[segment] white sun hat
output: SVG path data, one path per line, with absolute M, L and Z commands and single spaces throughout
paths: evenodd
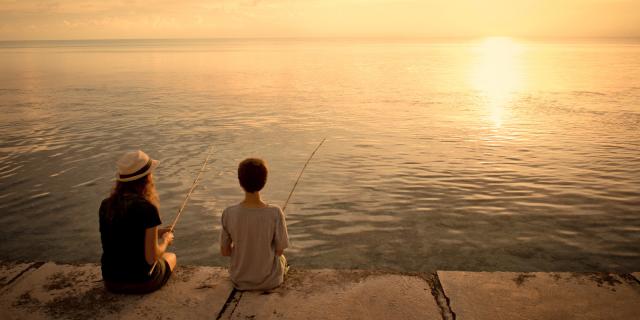
M 126 182 L 137 180 L 151 173 L 158 165 L 160 161 L 151 159 L 147 154 L 140 150 L 125 153 L 117 162 L 117 170 L 116 179 L 117 181 Z

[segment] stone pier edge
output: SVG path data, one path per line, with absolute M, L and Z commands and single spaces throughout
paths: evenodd
M 610 275 L 616 275 L 621 278 L 626 279 L 635 284 L 634 290 L 639 294 L 637 302 L 638 306 L 640 306 L 640 272 L 626 273 L 600 272 L 504 272 L 500 271 L 492 272 L 446 271 L 437 271 L 432 273 L 426 272 L 390 272 L 370 270 L 355 270 L 376 275 L 395 275 L 407 277 L 416 277 L 422 279 L 430 289 L 430 293 L 440 312 L 439 317 L 444 320 L 454 320 L 458 318 L 456 312 L 452 309 L 451 299 L 447 294 L 440 278 L 439 273 L 444 272 L 450 273 L 479 274 L 497 275 L 502 274 L 520 274 L 523 279 L 527 279 L 530 274 L 548 274 L 555 278 L 555 274 L 592 275 L 599 275 L 603 277 Z M 19 264 L 23 265 L 16 274 L 7 279 L 2 279 L 2 283 L 0 283 L 0 302 L 5 294 L 11 290 L 13 284 L 32 273 L 37 271 L 48 262 L 35 262 L 23 263 L 0 261 L 3 264 Z M 234 313 L 240 304 L 245 292 L 232 288 L 227 297 L 226 300 L 215 316 L 215 319 L 234 319 Z M 321 269 L 324 270 L 333 270 L 338 272 L 345 271 L 350 271 L 347 269 Z M 210 266 L 185 266 L 195 268 L 209 267 Z M 638 314 L 640 307 L 637 310 L 632 310 L 633 314 Z M 72 266 L 79 266 L 87 264 L 69 264 Z M 297 269 L 300 270 L 315 270 L 313 269 Z M 99 266 L 94 264 L 89 264 L 97 267 Z

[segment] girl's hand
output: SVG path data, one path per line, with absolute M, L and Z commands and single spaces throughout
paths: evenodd
M 167 227 L 158 228 L 158 234 L 161 238 L 166 232 L 168 232 L 172 229 L 169 226 Z
M 167 231 L 162 234 L 162 238 L 165 244 L 169 245 L 173 242 L 174 238 L 174 236 L 173 232 L 172 232 Z

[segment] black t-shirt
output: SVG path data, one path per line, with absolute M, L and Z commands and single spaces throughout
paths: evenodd
M 114 199 L 108 198 L 103 200 L 99 210 L 101 239 L 103 251 L 101 262 L 103 280 L 117 282 L 144 282 L 150 280 L 149 272 L 151 267 L 145 260 L 145 230 L 160 225 L 161 222 L 157 208 L 147 200 L 139 196 L 130 193 Z

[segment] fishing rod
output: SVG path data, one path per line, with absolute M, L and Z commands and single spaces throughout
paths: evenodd
M 294 184 L 282 209 L 283 213 L 284 212 L 294 192 L 294 191 L 298 184 L 301 178 L 303 173 L 310 161 L 326 139 L 326 137 L 322 139 L 322 140 L 311 154 L 309 158 L 307 160 L 299 174 Z
M 173 232 L 174 229 L 184 209 L 202 174 L 205 168 L 212 153 L 213 147 L 214 146 L 210 146 L 207 156 L 198 174 L 178 211 L 177 215 L 172 224 L 168 232 Z M 149 275 L 151 275 L 154 270 L 157 263 L 157 259 L 152 266 L 151 271 L 150 269 Z

